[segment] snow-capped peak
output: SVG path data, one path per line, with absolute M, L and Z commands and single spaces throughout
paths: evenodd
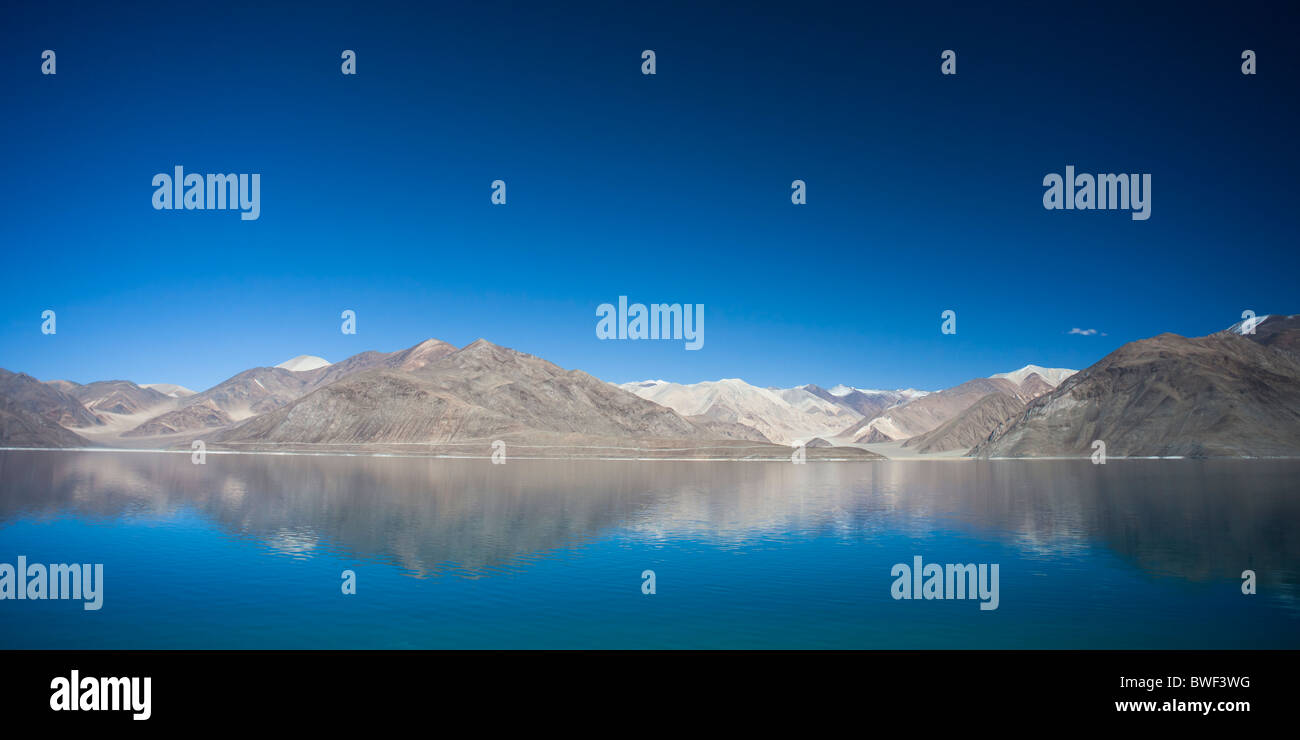
M 274 367 L 296 372 L 307 371 L 329 366 L 333 364 L 320 357 L 308 355 L 300 355 L 277 365 Z
M 1053 387 L 1057 386 L 1064 380 L 1077 372 L 1077 370 L 1061 368 L 1045 368 L 1034 364 L 1030 364 L 1011 372 L 994 374 L 991 378 L 1004 378 L 1018 385 L 1024 382 L 1027 377 L 1032 374 L 1037 374 Z
M 897 395 L 912 400 L 929 394 L 930 392 L 910 388 L 906 389 L 887 390 L 873 389 L 865 389 L 848 386 L 840 384 L 832 388 L 827 392 L 837 397 L 843 397 L 855 392 L 867 395 Z

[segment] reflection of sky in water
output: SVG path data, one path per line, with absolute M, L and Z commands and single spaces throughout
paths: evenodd
M 187 454 L 1 452 L 0 560 L 41 553 L 57 561 L 75 560 L 68 550 L 86 549 L 109 568 L 112 605 L 98 626 L 135 611 L 152 626 L 126 624 L 107 641 L 158 640 L 179 646 L 320 646 L 321 635 L 344 635 L 367 646 L 618 646 L 640 634 L 658 645 L 924 647 L 1163 647 L 1296 646 L 1300 547 L 1290 533 L 1300 521 L 1300 501 L 1291 484 L 1300 464 L 1274 461 L 1151 461 L 916 462 L 833 464 L 513 461 L 496 467 L 486 461 L 211 455 L 206 466 L 191 465 Z M 889 566 L 920 554 L 929 562 L 1002 562 L 1002 608 L 975 620 L 963 604 L 928 602 L 928 609 L 907 611 L 887 597 Z M 44 604 L 12 617 L 42 613 L 51 646 L 71 639 L 56 604 Z M 624 588 L 639 597 L 639 573 L 648 566 L 662 572 L 655 602 L 621 601 Z M 361 567 L 356 601 L 336 600 L 339 570 Z M 202 609 L 224 616 L 227 627 L 177 626 Z M 1240 572 L 1249 567 L 1259 573 L 1260 597 L 1240 596 Z M 372 610 L 384 629 L 348 613 L 350 603 Z M 188 569 L 182 587 L 162 576 L 167 569 Z M 675 608 L 647 625 L 651 604 Z M 245 633 L 251 623 L 271 625 L 266 633 Z M 580 629 L 601 614 L 615 622 Z M 314 627 L 290 616 L 315 613 Z M 900 615 L 910 627 L 896 636 Z

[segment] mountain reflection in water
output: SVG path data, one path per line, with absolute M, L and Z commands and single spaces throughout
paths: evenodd
M 48 451 L 0 453 L 0 525 L 21 517 L 44 518 L 68 515 L 95 521 L 142 515 L 164 516 L 189 508 L 226 531 L 295 557 L 309 557 L 319 549 L 392 563 L 414 575 L 447 574 L 470 577 L 525 570 L 530 562 L 599 538 L 612 530 L 646 542 L 687 538 L 728 549 L 773 539 L 820 537 L 862 542 L 886 532 L 923 535 L 935 529 L 952 530 L 1050 558 L 1102 546 L 1150 575 L 1197 581 L 1240 578 L 1242 569 L 1255 569 L 1261 585 L 1293 598 L 1300 579 L 1300 539 L 1291 535 L 1300 519 L 1300 496 L 1295 483 L 1300 463 L 1288 461 L 1112 461 L 1103 467 L 1084 461 L 915 461 L 791 464 L 730 462 L 512 461 L 500 466 L 481 460 L 323 456 L 209 454 L 206 465 L 193 465 L 188 454 Z

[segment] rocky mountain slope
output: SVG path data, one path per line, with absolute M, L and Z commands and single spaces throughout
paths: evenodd
M 40 414 L 32 412 L 10 397 L 0 394 L 0 446 L 49 448 L 88 447 L 92 444 L 84 438 L 52 421 Z
M 1025 404 L 1021 399 L 1008 393 L 998 392 L 986 395 L 956 416 L 930 431 L 909 439 L 903 443 L 903 447 L 915 448 L 919 453 L 930 453 L 954 450 L 968 450 L 988 437 L 991 432 L 1008 419 L 1024 410 Z
M 761 435 L 734 425 L 717 426 L 714 419 L 694 421 L 670 409 L 627 392 L 580 371 L 566 370 L 539 358 L 480 340 L 436 359 L 415 360 L 411 371 L 385 367 L 358 372 L 314 391 L 277 410 L 261 415 L 211 438 L 222 444 L 444 444 L 470 442 L 486 444 L 496 439 L 559 444 L 616 446 L 623 439 L 672 439 L 700 441 L 745 436 L 759 444 L 766 443 Z
M 983 457 L 1090 456 L 1094 439 L 1104 441 L 1108 456 L 1300 456 L 1300 363 L 1285 349 L 1294 345 L 1296 328 L 1280 327 L 1252 337 L 1226 331 L 1196 339 L 1168 333 L 1124 345 L 1090 367 L 1065 380 L 1056 390 L 1031 402 L 1016 421 L 1001 428 L 970 452 Z
M 168 383 L 145 383 L 139 387 L 152 389 L 173 398 L 183 398 L 189 396 L 195 395 L 194 391 L 180 385 Z
M 69 388 L 68 392 L 90 411 L 124 415 L 136 414 L 171 402 L 173 398 L 157 390 L 140 386 L 124 380 L 98 381 L 83 385 L 62 381 Z
M 389 353 L 370 351 L 357 354 L 333 365 L 314 356 L 300 356 L 274 367 L 261 367 L 249 369 L 203 392 L 184 397 L 180 406 L 141 423 L 125 435 L 131 437 L 183 434 L 227 427 L 234 423 L 278 409 L 316 389 L 323 387 L 355 373 L 378 368 L 406 371 L 417 370 L 457 349 L 448 343 L 430 339 L 407 349 Z
M 13 409 L 17 409 L 64 428 L 79 428 L 100 426 L 104 421 L 84 407 L 78 399 L 58 386 L 44 383 L 26 374 L 0 369 L 0 398 L 7 399 Z M 69 383 L 61 387 L 75 390 L 76 384 Z
M 1271 315 L 1257 318 L 1252 323 L 1254 331 L 1250 333 L 1244 322 L 1240 322 L 1227 329 L 1224 333 L 1237 334 L 1245 338 L 1289 355 L 1293 359 L 1300 360 L 1300 315 Z
M 845 387 L 760 388 L 736 379 L 685 385 L 656 381 L 616 385 L 483 340 L 460 349 L 432 338 L 399 352 L 363 352 L 334 364 L 307 354 L 273 367 L 252 368 L 200 393 L 188 395 L 180 386 L 141 386 L 127 381 L 43 382 L 24 374 L 0 370 L 0 446 L 71 447 L 97 444 L 152 447 L 187 446 L 192 438 L 235 449 L 345 449 L 481 455 L 493 440 L 507 441 L 516 456 L 747 457 L 782 460 L 795 442 L 807 442 L 809 458 L 870 459 L 875 455 L 847 444 L 898 442 L 913 455 L 963 450 L 982 457 L 1089 456 L 1095 439 L 1105 441 L 1109 456 L 1300 456 L 1300 316 L 1273 315 L 1201 338 L 1165 334 L 1124 345 L 1082 372 L 1030 366 L 938 391 L 867 391 Z
M 851 410 L 867 418 L 873 417 L 885 409 L 905 403 L 927 394 L 927 392 L 910 389 L 889 391 L 885 390 L 864 390 L 841 385 L 828 390 L 817 385 L 809 384 L 799 387 L 822 399 Z
M 876 443 L 905 440 L 930 432 L 963 413 L 984 397 L 994 394 L 1005 394 L 1024 403 L 1053 389 L 1060 379 L 1068 378 L 1075 371 L 1061 368 L 1043 368 L 1036 365 L 1029 365 L 1019 370 L 986 378 L 976 378 L 961 384 L 887 409 L 840 432 L 838 438 L 856 443 Z M 964 428 L 969 428 L 973 419 L 968 421 Z
M 999 378 L 977 378 L 955 386 L 917 399 L 906 404 L 887 409 L 871 419 L 866 419 L 840 432 L 839 437 L 860 443 L 904 440 L 931 431 L 959 414 L 985 396 L 996 393 L 1019 396 L 1019 387 L 1010 380 Z
M 699 417 L 751 427 L 773 442 L 789 445 L 820 436 L 828 436 L 861 417 L 857 412 L 826 400 L 802 387 L 787 389 L 757 387 L 738 379 L 724 379 L 685 385 L 658 380 L 620 384 L 618 388 L 672 409 L 685 416 Z

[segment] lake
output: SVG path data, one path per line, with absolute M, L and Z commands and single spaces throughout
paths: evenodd
M 193 465 L 188 453 L 0 451 L 0 563 L 103 563 L 102 609 L 88 612 L 77 600 L 0 600 L 0 648 L 1300 648 L 1300 461 L 1113 460 L 1102 466 L 1080 461 L 711 462 L 490 460 L 208 453 L 205 465 Z M 926 563 L 998 565 L 997 609 L 981 609 L 976 599 L 894 599 L 894 567 L 919 557 Z M 1243 570 L 1256 572 L 1255 594 L 1242 594 Z M 346 570 L 354 572 L 355 594 L 342 593 Z M 653 571 L 654 594 L 643 593 L 643 572 Z

